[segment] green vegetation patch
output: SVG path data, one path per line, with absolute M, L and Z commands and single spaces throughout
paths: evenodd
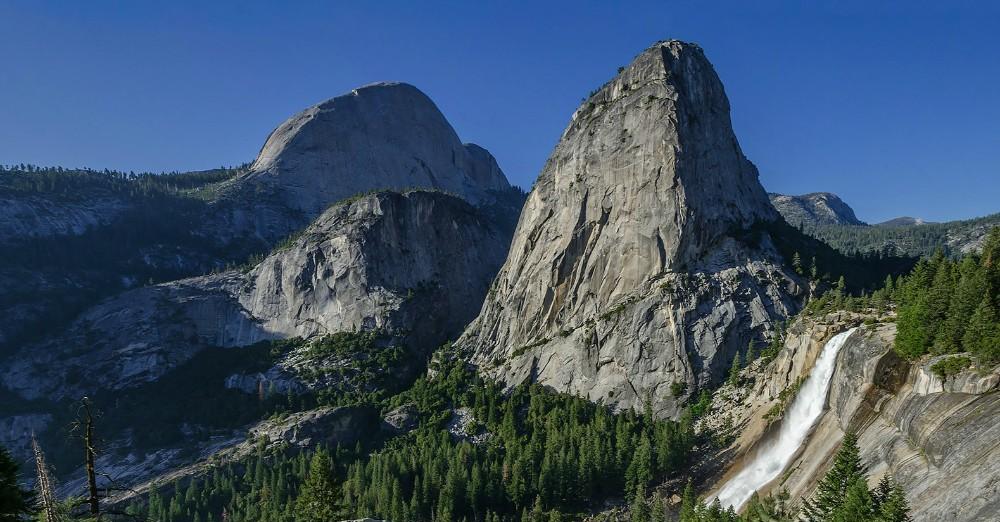
M 947 381 L 947 379 L 960 373 L 971 366 L 972 360 L 966 356 L 949 356 L 938 361 L 929 368 L 942 382 Z

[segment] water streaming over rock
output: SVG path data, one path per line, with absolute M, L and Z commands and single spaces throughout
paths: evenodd
M 826 343 L 810 374 L 803 383 L 799 391 L 786 411 L 776 436 L 765 442 L 751 461 L 723 485 L 717 496 L 723 507 L 731 507 L 738 509 L 758 490 L 779 476 L 792 460 L 823 411 L 838 352 L 854 328 L 836 335 Z

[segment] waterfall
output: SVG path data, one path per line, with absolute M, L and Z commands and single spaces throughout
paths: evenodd
M 854 328 L 832 337 L 825 345 L 811 372 L 802 385 L 796 396 L 785 412 L 776 436 L 763 442 L 753 460 L 748 463 L 719 490 L 717 497 L 723 507 L 741 508 L 754 492 L 776 479 L 789 464 L 823 411 L 838 352 Z

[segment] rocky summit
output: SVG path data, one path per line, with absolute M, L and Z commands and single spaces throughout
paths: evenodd
M 852 208 L 845 203 L 835 194 L 824 192 L 817 192 L 798 196 L 793 196 L 774 193 L 768 193 L 770 200 L 773 205 L 789 223 L 797 226 L 802 224 L 813 225 L 862 225 L 866 224 L 857 218 Z
M 364 86 L 306 109 L 292 116 L 272 132 L 246 175 L 239 180 L 245 183 L 258 183 L 277 188 L 285 206 L 316 216 L 335 201 L 370 190 L 420 188 L 436 189 L 454 194 L 476 204 L 487 199 L 488 191 L 509 189 L 508 182 L 491 154 L 479 146 L 462 143 L 454 130 L 434 103 L 418 89 L 409 84 L 386 82 Z
M 759 182 L 756 168 L 743 154 L 731 127 L 729 102 L 715 70 L 698 46 L 669 40 L 651 46 L 578 108 L 527 199 L 507 258 L 476 321 L 467 330 L 458 344 L 472 353 L 483 370 L 512 384 L 528 380 L 624 407 L 637 407 L 648 399 L 662 416 L 677 414 L 686 391 L 717 380 L 751 339 L 768 336 L 774 322 L 797 311 L 803 283 L 784 264 L 766 233 L 756 244 L 742 239 L 741 231 L 780 219 Z

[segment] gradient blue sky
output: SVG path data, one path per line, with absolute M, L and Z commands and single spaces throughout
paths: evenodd
M 160 171 L 200 169 L 252 160 L 270 130 L 293 112 L 362 84 L 380 80 L 402 80 L 418 86 L 433 98 L 463 138 L 491 149 L 512 181 L 530 187 L 580 99 L 656 39 L 677 38 L 701 43 L 727 87 L 737 135 L 767 190 L 795 194 L 813 191 L 836 191 L 870 223 L 905 214 L 940 221 L 1000 212 L 1000 5 L 986 2 L 837 2 L 818 7 L 815 2 L 600 1 L 534 2 L 38 2 L 0 2 L 0 162 Z

